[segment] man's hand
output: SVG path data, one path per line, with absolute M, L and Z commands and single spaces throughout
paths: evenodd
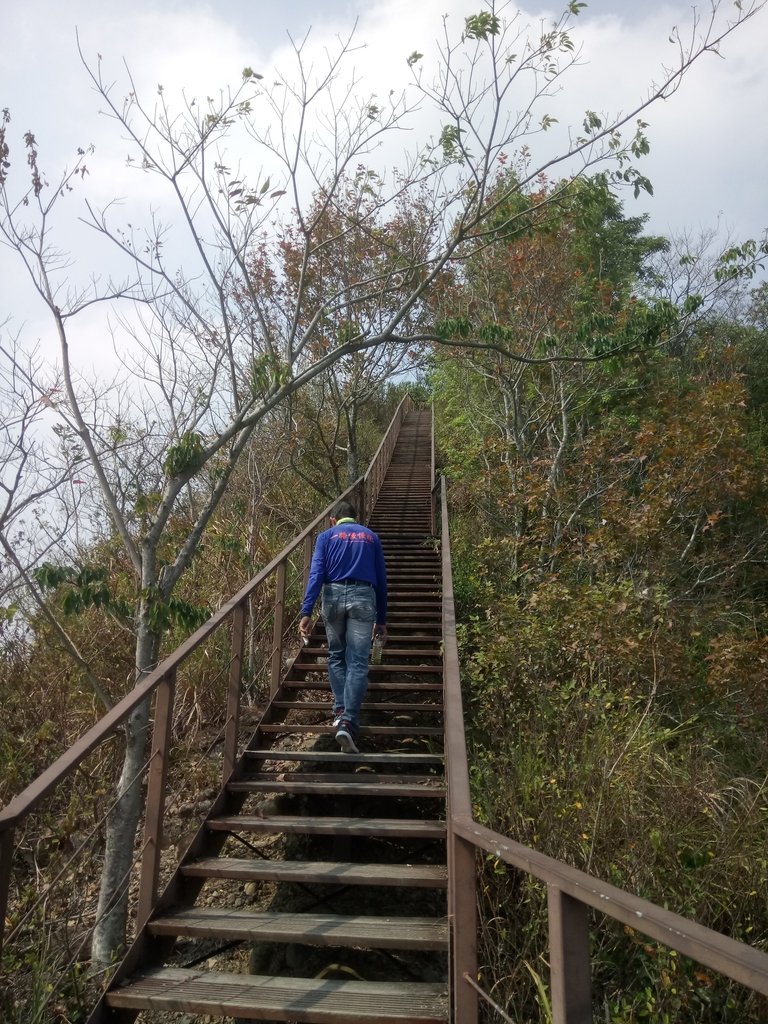
M 299 628 L 300 633 L 303 639 L 308 640 L 311 634 L 313 625 L 312 620 L 310 616 L 303 616 L 300 621 Z
M 382 643 L 385 643 L 387 639 L 387 629 L 386 625 L 380 624 L 375 624 L 372 631 L 372 637 L 379 637 Z

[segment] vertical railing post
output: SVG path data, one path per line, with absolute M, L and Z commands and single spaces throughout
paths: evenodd
M 471 843 L 456 833 L 455 828 L 460 822 L 469 823 L 472 819 L 472 807 L 464 729 L 464 720 L 460 681 L 452 571 L 450 556 L 449 526 L 445 480 L 441 477 L 441 529 L 443 542 L 441 554 L 444 703 L 446 772 L 448 785 L 447 828 L 449 892 L 449 920 L 451 928 L 451 1000 L 455 1024 L 476 1024 L 478 1017 L 477 993 L 466 981 L 466 975 L 474 982 L 477 975 L 477 922 L 475 850 Z
M 476 993 L 466 980 L 466 976 L 475 981 L 477 973 L 477 917 L 475 847 L 455 833 L 448 822 L 449 921 L 451 926 L 451 1004 L 453 1008 L 453 1020 L 458 1024 L 476 1024 L 478 1017 L 478 1002 Z
M 555 885 L 548 885 L 548 894 L 550 977 L 553 1024 L 592 1024 L 590 947 L 589 942 L 589 911 L 587 906 L 566 894 Z
M 149 918 L 156 902 L 162 844 L 165 797 L 171 741 L 176 670 L 172 669 L 164 676 L 157 689 L 155 704 L 152 753 L 148 776 L 143 850 L 137 912 L 137 932 L 145 925 Z
M 244 643 L 248 606 L 247 599 L 237 605 L 233 613 L 231 644 L 231 658 L 228 684 L 222 772 L 222 784 L 226 784 L 232 773 L 236 762 L 242 685 Z
M 313 537 L 311 533 L 304 539 L 303 566 L 303 578 L 304 590 L 306 593 L 306 588 L 308 583 L 313 550 Z
M 8 828 L 0 836 L 0 957 L 2 955 L 6 918 L 13 862 L 14 842 L 14 829 Z
M 273 643 L 270 684 L 270 697 L 274 697 L 277 691 L 282 674 L 284 621 L 286 584 L 286 558 L 278 564 L 276 571 L 276 579 L 273 634 Z

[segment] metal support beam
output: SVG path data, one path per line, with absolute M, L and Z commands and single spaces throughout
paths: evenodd
M 13 860 L 15 832 L 13 828 L 9 828 L 0 834 L 0 955 L 2 954 L 3 942 Z
M 245 599 L 234 609 L 231 640 L 231 658 L 228 684 L 222 772 L 222 784 L 226 784 L 233 771 L 237 755 L 237 750 L 242 682 L 245 631 L 248 612 L 248 603 Z
M 478 996 L 465 978 L 477 979 L 477 916 L 475 847 L 449 830 L 448 854 L 449 884 L 449 917 L 451 928 L 450 989 L 451 993 L 452 1019 L 457 1024 L 478 1024 Z
M 174 694 L 175 690 L 176 672 L 173 668 L 164 678 L 157 689 L 151 759 L 148 776 L 143 852 L 137 911 L 137 932 L 141 929 L 148 920 L 156 902 L 162 844 L 165 798 L 172 731 Z
M 548 898 L 551 989 L 553 1024 L 592 1024 L 590 948 L 589 931 L 589 910 L 587 906 L 570 896 L 554 885 L 548 885 Z
M 311 533 L 304 540 L 303 567 L 303 577 L 304 591 L 305 593 L 308 582 L 313 550 L 313 537 Z
M 270 698 L 274 697 L 278 689 L 282 673 L 283 642 L 286 583 L 286 559 L 277 566 L 276 574 L 272 655 L 270 683 Z

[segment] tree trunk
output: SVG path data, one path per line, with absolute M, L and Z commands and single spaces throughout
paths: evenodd
M 128 892 L 137 832 L 142 811 L 149 733 L 150 701 L 146 701 L 133 712 L 126 724 L 126 741 L 123 765 L 117 791 L 118 799 L 108 819 L 96 924 L 93 935 L 91 952 L 94 963 L 102 966 L 113 963 L 125 944 L 128 910 Z M 159 648 L 159 636 L 151 630 L 147 621 L 147 607 L 143 599 L 140 606 L 136 650 L 137 683 L 155 667 Z

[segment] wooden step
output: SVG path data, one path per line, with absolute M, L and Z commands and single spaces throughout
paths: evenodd
M 177 936 L 263 942 L 283 942 L 325 946 L 353 946 L 367 948 L 442 950 L 447 948 L 447 922 L 445 918 L 349 915 L 312 913 L 255 912 L 245 908 L 222 907 L 218 908 L 193 908 L 163 915 L 149 922 L 149 931 L 154 935 Z
M 413 839 L 445 839 L 445 823 L 438 820 L 394 819 L 359 817 L 283 815 L 265 816 L 238 815 L 217 817 L 208 820 L 205 825 L 209 830 L 235 833 L 270 834 L 278 833 L 315 835 L 380 836 Z
M 358 729 L 362 736 L 400 737 L 423 736 L 442 737 L 444 732 L 441 726 L 367 726 L 363 725 Z M 314 724 L 267 723 L 258 725 L 260 732 L 267 734 L 311 734 L 315 735 L 324 734 L 335 734 L 338 728 L 330 723 Z
M 362 711 L 373 712 L 421 712 L 442 713 L 443 707 L 441 703 L 433 703 L 429 704 L 400 702 L 384 702 L 365 702 L 362 706 Z M 272 701 L 270 708 L 287 709 L 300 711 L 309 710 L 331 712 L 331 704 L 327 701 Z
M 368 666 L 369 674 L 374 674 L 398 672 L 405 674 L 417 674 L 421 673 L 434 674 L 440 674 L 442 670 L 442 665 L 399 665 L 389 666 L 382 664 Z M 291 667 L 290 673 L 301 673 L 322 672 L 326 671 L 327 666 L 314 664 L 304 664 L 297 662 Z
M 414 693 L 443 691 L 443 683 L 425 683 L 420 680 L 416 682 L 369 682 L 368 691 L 410 692 Z M 293 689 L 319 691 L 330 691 L 330 685 L 327 678 L 315 680 L 299 679 L 285 679 L 282 685 L 285 689 Z M 435 674 L 441 674 L 439 670 Z
M 419 549 L 407 550 L 381 540 L 387 565 L 392 565 L 393 571 L 400 569 L 412 574 L 417 573 L 437 577 L 441 571 L 441 559 L 439 554 L 413 553 Z
M 397 610 L 410 609 L 408 608 L 432 610 L 443 606 L 440 598 L 431 599 L 427 598 L 422 599 L 418 596 L 413 595 L 406 597 L 402 597 L 393 601 L 389 602 L 390 609 L 396 608 Z
M 364 864 L 337 862 L 272 861 L 229 858 L 206 858 L 182 866 L 184 876 L 225 879 L 240 881 L 268 881 L 272 882 L 359 885 L 445 889 L 447 885 L 447 868 L 443 865 L 379 864 Z
M 420 515 L 428 522 L 432 504 L 428 481 L 429 473 L 422 465 L 417 466 L 385 480 L 372 513 L 371 519 L 378 514 L 380 519 L 384 514 L 390 514 L 399 512 L 405 515 Z
M 395 510 L 386 509 L 379 514 L 371 517 L 370 526 L 374 531 L 381 530 L 425 534 L 429 531 L 431 515 L 429 509 L 415 509 L 412 514 L 400 514 Z
M 439 546 L 431 535 L 428 529 L 423 528 L 414 530 L 402 529 L 396 524 L 392 526 L 383 523 L 379 529 L 382 543 L 386 548 L 402 550 L 425 556 L 434 556 L 439 550 Z
M 409 619 L 415 622 L 422 619 L 429 621 L 435 621 L 439 622 L 441 618 L 441 610 L 418 610 L 409 608 L 406 610 L 388 611 L 388 623 L 394 619 L 402 620 L 403 619 Z
M 337 751 L 320 752 L 322 751 L 296 750 L 291 751 L 274 749 L 272 750 L 246 750 L 243 756 L 249 759 L 275 761 L 301 761 L 314 762 L 374 764 L 435 765 L 443 765 L 443 759 L 441 755 L 418 753 L 366 753 L 348 754 Z
M 442 636 L 442 609 L 432 612 L 414 611 L 392 612 L 388 613 L 388 636 L 394 640 L 399 640 L 404 631 L 414 636 L 422 635 L 422 641 L 428 637 L 437 639 Z
M 439 597 L 441 593 L 441 580 L 438 566 L 420 566 L 413 563 L 408 574 L 388 574 L 387 585 L 394 584 L 396 591 L 403 591 L 408 592 L 411 587 L 417 585 L 437 592 Z M 408 558 L 409 564 L 412 559 Z
M 328 795 L 424 798 L 444 798 L 446 789 L 440 787 L 420 784 L 396 783 L 392 784 L 380 783 L 373 785 L 369 782 L 358 782 L 355 774 L 349 774 L 336 781 L 309 781 L 301 780 L 265 781 L 239 780 L 228 784 L 227 789 L 232 792 L 259 793 L 288 793 L 295 794 Z
M 256 772 L 237 780 L 237 783 L 246 782 L 260 782 L 287 781 L 340 783 L 351 782 L 377 789 L 379 785 L 395 785 L 422 786 L 428 788 L 443 789 L 444 781 L 442 774 L 427 775 L 405 774 L 388 774 L 375 771 L 367 766 L 362 766 L 353 771 L 342 772 L 324 771 L 315 772 L 299 770 L 277 770 Z
M 423 574 L 428 574 L 435 579 L 439 577 L 441 568 L 439 551 L 427 551 L 420 543 L 410 546 L 396 544 L 382 536 L 381 545 L 384 550 L 384 559 L 391 571 L 416 572 Z
M 149 1009 L 241 1018 L 248 1020 L 273 1020 L 298 1022 L 302 1024 L 361 1024 L 392 1021 L 410 1024 L 433 1024 L 448 1021 L 447 990 L 443 985 L 407 982 L 365 982 L 285 978 L 174 968 L 162 968 L 136 974 L 125 984 L 109 993 L 105 999 L 110 1007 L 136 1010 Z
M 437 644 L 431 647 L 411 648 L 390 646 L 387 642 L 383 649 L 383 654 L 392 657 L 440 657 L 440 646 Z M 328 658 L 328 648 L 319 646 L 312 645 L 303 648 L 302 654 Z M 402 642 L 398 638 L 398 643 Z

